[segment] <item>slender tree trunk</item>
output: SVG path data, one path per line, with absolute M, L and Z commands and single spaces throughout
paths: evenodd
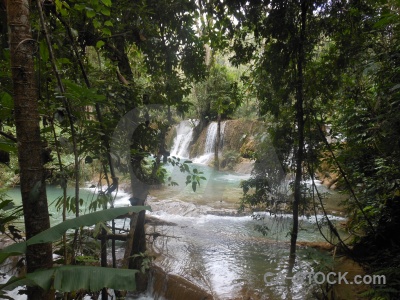
M 146 243 L 144 226 L 145 224 L 145 211 L 142 212 L 133 214 L 131 218 L 130 230 L 127 236 L 125 247 L 124 257 L 122 265 L 123 268 L 140 269 L 143 261 L 141 257 L 131 257 L 146 250 Z M 132 195 L 131 200 L 132 206 L 143 205 L 148 195 L 148 186 L 146 185 L 145 180 L 141 174 L 142 168 L 139 160 L 133 156 L 130 157 L 131 161 L 129 164 L 129 169 L 131 180 Z M 121 37 L 116 42 L 118 49 L 107 44 L 106 46 L 113 54 L 119 58 L 118 67 L 121 75 L 129 81 L 134 81 L 133 74 L 130 66 L 128 57 L 125 51 L 125 39 Z M 139 273 L 135 277 L 137 290 L 139 292 L 145 291 L 147 287 L 147 274 Z M 138 137 L 132 136 L 133 140 Z M 129 108 L 133 109 L 134 107 Z
M 108 267 L 107 258 L 107 233 L 105 229 L 103 227 L 101 233 L 102 233 L 101 240 L 101 267 Z M 101 291 L 102 299 L 108 299 L 108 292 L 106 287 L 104 287 Z
M 299 43 L 298 47 L 297 66 L 296 107 L 296 118 L 298 137 L 298 146 L 296 156 L 296 167 L 294 187 L 293 217 L 293 225 L 291 235 L 291 237 L 289 267 L 289 272 L 291 273 L 295 262 L 296 254 L 296 245 L 298 233 L 298 227 L 299 205 L 301 201 L 301 197 L 302 165 L 304 157 L 304 117 L 303 104 L 304 100 L 303 71 L 303 66 L 305 58 L 304 53 L 305 31 L 306 27 L 307 7 L 307 0 L 303 0 L 301 3 L 301 23 Z
M 53 120 L 51 120 L 51 124 L 50 124 L 52 131 L 54 139 L 59 167 L 61 174 L 63 174 L 63 177 L 61 178 L 62 182 L 63 198 L 62 217 L 63 222 L 66 221 L 66 216 L 67 194 L 67 186 L 66 182 L 67 180 L 68 179 L 64 178 L 64 170 L 61 158 L 60 150 L 57 141 L 57 136 Z M 69 264 L 68 252 L 67 243 L 66 233 L 64 233 L 63 236 L 64 258 L 65 264 Z
M 35 81 L 33 56 L 37 48 L 36 41 L 32 39 L 30 23 L 29 0 L 8 0 L 7 7 L 11 60 L 13 87 L 14 108 L 18 146 L 18 158 L 20 170 L 21 191 L 25 222 L 26 237 L 28 239 L 50 227 L 45 181 L 45 173 L 41 157 L 42 147 L 40 134 L 37 91 Z M 50 268 L 52 264 L 52 252 L 51 243 L 28 246 L 26 257 L 28 273 L 43 268 Z M 28 299 L 54 299 L 54 293 L 50 292 L 45 293 L 37 287 L 28 287 Z
M 115 174 L 114 166 L 113 166 L 111 157 L 109 136 L 105 134 L 100 137 L 105 147 L 107 160 L 110 170 L 111 178 L 112 182 L 110 186 L 110 184 L 107 173 L 107 169 L 105 164 L 103 164 L 104 171 L 104 175 L 106 179 L 107 185 L 107 193 L 111 198 L 111 193 L 118 188 L 118 179 Z M 87 88 L 91 89 L 91 85 L 87 73 L 85 69 L 77 47 L 74 40 L 71 28 L 68 25 L 63 19 L 59 13 L 57 16 L 60 21 L 64 26 L 66 30 L 68 35 L 77 60 L 83 77 Z M 107 239 L 102 237 L 101 246 L 101 265 L 106 268 L 107 265 Z M 103 133 L 106 131 L 104 125 L 103 117 L 101 112 L 100 105 L 96 102 L 95 107 L 96 114 L 99 122 L 100 128 Z M 112 262 L 113 268 L 116 268 L 116 248 L 115 241 L 113 238 L 112 243 Z M 107 290 L 105 287 L 102 291 L 102 298 L 107 299 Z M 116 221 L 112 220 L 112 231 L 115 235 L 115 222 Z M 103 237 L 107 233 L 103 227 L 102 231 Z M 113 201 L 111 203 L 111 208 L 114 208 Z M 103 209 L 107 209 L 106 205 Z
M 57 67 L 55 56 L 53 50 L 52 45 L 45 21 L 43 12 L 42 7 L 42 2 L 39 0 L 37 0 L 37 4 L 39 15 L 40 21 L 45 37 L 49 53 L 51 65 L 55 76 L 57 80 L 58 86 L 63 96 L 63 103 L 65 107 L 70 125 L 71 134 L 73 147 L 74 161 L 75 188 L 75 216 L 79 218 L 79 199 L 80 201 L 79 192 L 80 171 L 79 159 L 76 136 L 76 132 L 72 115 L 71 110 L 71 106 L 68 100 L 65 96 L 65 89 L 61 79 L 61 77 Z M 73 244 L 73 254 L 72 261 L 74 260 L 77 241 L 78 239 L 78 229 L 76 229 L 75 232 Z

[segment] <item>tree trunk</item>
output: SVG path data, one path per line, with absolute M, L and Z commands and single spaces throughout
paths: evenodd
M 296 167 L 294 187 L 293 217 L 293 225 L 291 235 L 289 266 L 289 273 L 292 272 L 296 256 L 296 245 L 298 233 L 298 227 L 299 205 L 301 201 L 301 196 L 302 166 L 304 154 L 303 152 L 304 144 L 304 117 L 303 104 L 304 100 L 303 81 L 303 66 L 305 58 L 304 55 L 304 49 L 305 35 L 307 11 L 307 0 L 303 0 L 301 3 L 301 23 L 299 43 L 298 47 L 297 66 L 296 103 L 296 118 L 298 134 L 298 146 L 296 156 Z
M 50 227 L 43 163 L 41 158 L 42 146 L 40 134 L 37 92 L 35 81 L 33 55 L 37 50 L 36 41 L 32 39 L 30 23 L 29 0 L 13 0 L 7 2 L 7 10 L 11 56 L 11 63 L 13 86 L 14 109 L 18 146 L 18 158 L 20 170 L 21 192 L 25 223 L 26 237 L 28 239 Z M 48 268 L 52 267 L 52 251 L 51 244 L 40 244 L 28 246 L 26 257 L 28 273 L 37 269 Z M 46 293 L 37 287 L 28 287 L 28 299 L 54 299 L 54 294 L 50 292 Z
M 123 267 L 131 269 L 141 269 L 143 259 L 140 256 L 132 257 L 146 251 L 146 247 L 145 230 L 144 226 L 145 222 L 145 210 L 132 215 L 131 220 L 130 230 L 127 237 L 124 256 Z M 148 188 L 146 184 L 136 177 L 138 174 L 132 174 L 134 170 L 131 170 L 131 178 L 132 194 L 131 203 L 133 206 L 138 205 L 143 205 L 148 195 Z M 147 275 L 139 272 L 136 276 L 136 288 L 138 292 L 144 292 L 147 288 Z M 139 166 L 131 166 L 132 169 L 138 170 Z
M 134 213 L 131 217 L 130 231 L 127 236 L 123 264 L 123 268 L 136 269 L 141 269 L 143 258 L 137 255 L 146 251 L 146 244 L 144 224 L 145 224 L 145 211 L 138 213 Z M 129 165 L 131 181 L 132 195 L 130 201 L 132 206 L 139 206 L 144 205 L 148 194 L 148 186 L 145 181 L 146 181 L 141 169 L 141 159 L 137 157 L 131 157 L 131 161 Z M 136 283 L 136 290 L 139 292 L 144 292 L 147 288 L 147 274 L 139 273 L 135 277 Z

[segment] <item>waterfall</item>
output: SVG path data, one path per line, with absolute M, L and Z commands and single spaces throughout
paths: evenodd
M 198 120 L 185 120 L 181 122 L 175 127 L 176 131 L 176 137 L 174 138 L 173 145 L 171 151 L 171 156 L 174 156 L 188 158 L 189 156 L 189 146 L 192 139 L 193 133 L 193 128 L 198 124 Z
M 171 154 L 169 155 L 184 158 L 189 158 L 189 147 L 193 137 L 193 131 L 194 127 L 198 125 L 199 120 L 184 120 L 175 126 L 176 133 L 171 150 Z M 217 140 L 218 122 L 213 122 L 208 125 L 207 131 L 203 154 L 197 157 L 192 160 L 196 163 L 206 164 L 213 160 L 214 154 L 214 148 Z M 222 149 L 224 138 L 224 134 L 226 122 L 221 122 L 221 136 L 219 148 Z
M 207 131 L 206 140 L 203 155 L 192 160 L 196 163 L 206 164 L 208 163 L 213 159 L 214 155 L 214 151 L 215 145 L 217 141 L 218 128 L 218 124 L 217 122 L 213 122 L 209 124 Z M 226 122 L 221 122 L 221 129 L 220 127 L 221 132 L 220 143 L 219 148 L 221 149 L 223 145 L 224 135 L 225 128 Z

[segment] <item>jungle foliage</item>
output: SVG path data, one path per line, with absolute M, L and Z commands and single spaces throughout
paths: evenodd
M 239 112 L 255 112 L 269 126 L 268 134 L 259 135 L 253 176 L 242 184 L 244 193 L 242 207 L 260 207 L 272 211 L 292 209 L 295 221 L 308 198 L 303 182 L 318 173 L 338 173 L 337 187 L 349 195 L 345 205 L 349 219 L 346 230 L 351 233 L 353 246 L 350 255 L 364 265 L 368 272 L 388 275 L 387 286 L 375 286 L 366 294 L 377 298 L 396 299 L 399 294 L 400 241 L 397 234 L 400 218 L 400 22 L 398 1 L 362 0 L 338 1 L 286 0 L 191 1 L 187 0 L 160 1 L 62 0 L 27 1 L 31 37 L 15 43 L 7 28 L 12 25 L 9 1 L 0 1 L 0 162 L 5 177 L 20 177 L 27 169 L 23 159 L 33 158 L 31 148 L 24 152 L 18 146 L 23 135 L 18 127 L 28 119 L 20 115 L 18 104 L 26 94 L 14 83 L 32 79 L 30 103 L 34 128 L 27 136 L 36 136 L 35 159 L 43 173 L 26 187 L 26 199 L 44 199 L 45 183 L 57 184 L 65 192 L 58 202 L 66 228 L 74 228 L 65 217 L 69 211 L 81 218 L 79 186 L 91 167 L 106 186 L 90 209 L 106 209 L 100 216 L 105 218 L 107 208 L 114 205 L 111 193 L 118 189 L 119 178 L 128 177 L 133 187 L 131 203 L 142 206 L 152 185 L 174 184 L 173 178 L 166 179 L 163 165 L 169 155 L 164 140 L 169 127 L 180 116 L 190 113 L 204 122 L 232 117 Z M 143 262 L 144 210 L 132 217 L 132 244 L 126 254 L 131 268 L 139 270 Z M 85 254 L 78 229 L 71 237 L 61 234 L 56 236 L 63 241 L 57 248 L 64 257 L 64 264 L 77 264 Z M 0 203 L 1 231 L 17 241 L 21 241 L 23 228 L 12 227 L 21 210 L 8 210 L 12 202 L 5 200 Z M 119 126 L 130 127 L 132 123 L 120 123 L 131 112 L 137 130 L 130 135 L 126 155 L 110 154 L 112 146 L 119 143 L 113 132 Z M 169 157 L 169 161 L 188 174 L 188 182 L 194 191 L 203 178 L 185 163 Z M 69 274 L 70 265 L 46 273 L 47 279 L 41 283 L 28 275 L 28 279 L 43 287 L 57 283 L 46 280 L 58 274 Z M 107 266 L 105 240 L 101 244 L 101 267 Z M 228 166 L 236 160 L 236 153 L 225 153 L 224 163 Z M 281 191 L 281 181 L 288 181 L 288 174 L 295 174 L 286 191 Z M 297 228 L 295 224 L 292 230 L 292 255 L 294 259 Z M 65 190 L 73 182 L 76 196 L 67 198 Z M 229 65 L 218 60 L 220 53 L 229 53 Z M 27 54 L 23 60 L 10 50 L 11 46 Z M 246 66 L 240 77 L 233 71 L 233 66 Z M 39 231 L 51 230 L 46 216 Z M 25 221 L 32 217 L 30 209 L 24 202 Z M 71 284 L 64 295 L 72 297 L 71 290 L 83 287 Z M 32 72 L 15 72 L 16 67 L 32 67 Z M 138 280 L 135 287 L 142 290 L 146 283 Z M 41 214 L 48 215 L 47 207 L 42 207 Z M 96 290 L 107 283 L 98 281 Z M 28 274 L 38 272 L 31 268 Z

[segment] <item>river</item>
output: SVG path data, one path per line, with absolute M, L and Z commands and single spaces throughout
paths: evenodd
M 187 174 L 180 172 L 179 167 L 167 166 L 168 175 L 179 185 L 152 189 L 147 203 L 153 208 L 149 215 L 160 220 L 147 225 L 152 251 L 156 253 L 156 259 L 152 262 L 163 269 L 165 273 L 184 278 L 195 284 L 216 299 L 315 299 L 313 293 L 320 287 L 313 285 L 306 285 L 302 282 L 284 280 L 288 269 L 289 244 L 292 219 L 290 215 L 271 215 L 267 213 L 257 213 L 252 216 L 236 214 L 242 192 L 240 186 L 240 181 L 249 178 L 250 174 L 240 174 L 229 172 L 219 172 L 203 164 L 191 164 L 191 168 L 203 173 L 206 180 L 202 181 L 195 192 L 185 182 Z M 332 263 L 328 253 L 305 247 L 299 247 L 294 272 L 308 272 L 322 270 L 324 266 Z M 317 228 L 314 215 L 300 218 L 300 230 L 298 240 L 306 242 L 320 242 L 324 241 Z M 54 202 L 61 194 L 61 188 L 49 186 L 47 190 L 52 225 L 61 222 L 61 213 L 56 210 Z M 147 293 L 138 299 L 163 299 L 167 283 L 156 288 L 153 278 Z M 96 189 L 86 188 L 81 190 L 81 197 L 84 201 L 81 214 L 88 212 L 88 206 L 96 197 Z M 332 212 L 335 210 L 340 199 L 337 194 L 319 185 L 319 190 L 329 195 L 326 201 Z M 120 191 L 115 195 L 115 206 L 130 206 L 129 195 Z M 21 201 L 19 190 L 14 188 L 7 193 L 17 204 Z M 180 137 L 179 144 L 188 147 L 188 130 L 183 126 L 186 131 Z M 128 228 L 129 224 L 126 220 L 118 220 L 117 227 Z M 266 237 L 256 228 L 266 228 Z M 123 246 L 118 249 L 118 257 L 123 256 Z M 187 153 L 181 149 L 175 145 L 175 152 Z M 343 221 L 344 218 L 331 216 L 332 220 Z M 68 195 L 73 196 L 73 189 L 68 189 Z M 181 300 L 173 296 L 168 299 Z M 21 295 L 14 299 L 24 299 Z
M 260 214 L 256 217 L 235 215 L 241 194 L 239 184 L 241 180 L 246 179 L 249 175 L 215 171 L 204 165 L 193 165 L 207 178 L 194 193 L 184 182 L 186 175 L 173 167 L 169 168 L 170 173 L 178 183 L 178 187 L 168 187 L 152 190 L 148 201 L 153 211 L 148 214 L 166 222 L 148 226 L 147 232 L 160 234 L 152 243 L 153 249 L 159 254 L 154 263 L 162 268 L 167 273 L 182 276 L 207 291 L 217 299 L 242 299 L 238 297 L 253 297 L 253 299 L 286 299 L 289 291 L 287 283 L 271 284 L 266 283 L 264 275 L 269 272 L 268 280 L 286 275 L 289 250 L 289 233 L 291 225 L 291 216 L 287 215 L 272 216 L 268 214 Z M 329 256 L 314 249 L 299 248 L 296 270 L 311 271 L 318 263 L 317 259 L 329 260 Z M 314 217 L 302 217 L 300 223 L 302 229 L 299 234 L 299 241 L 317 242 L 323 240 L 316 227 Z M 293 299 L 306 299 L 315 287 L 304 288 L 301 284 L 293 284 L 290 289 Z M 94 188 L 81 189 L 81 197 L 85 200 L 82 208 L 84 213 L 89 203 L 95 198 Z M 115 206 L 129 206 L 129 194 L 117 192 Z M 50 204 L 61 195 L 61 189 L 50 186 L 47 191 Z M 50 208 L 52 226 L 61 221 L 60 212 L 57 212 L 53 204 Z M 7 193 L 18 203 L 20 199 L 19 189 L 12 189 Z M 268 226 L 269 230 L 267 236 L 263 236 L 255 227 L 258 225 Z M 117 226 L 128 228 L 128 221 L 119 220 Z M 148 293 L 143 299 L 154 297 L 151 286 Z M 121 247 L 118 251 L 120 257 L 124 254 Z M 73 196 L 73 190 L 69 189 L 68 194 Z M 343 220 L 339 216 L 336 220 Z
M 187 186 L 182 181 L 178 187 L 153 190 L 149 202 L 153 210 L 150 214 L 168 223 L 150 226 L 147 231 L 160 233 L 153 243 L 153 249 L 160 254 L 154 262 L 163 268 L 167 273 L 179 275 L 202 287 L 217 299 L 287 299 L 289 291 L 293 299 L 313 299 L 311 293 L 317 286 L 311 286 L 304 288 L 303 284 L 292 284 L 290 290 L 287 283 L 267 284 L 264 275 L 269 272 L 272 279 L 286 276 L 288 266 L 289 242 L 292 219 L 290 215 L 272 215 L 259 213 L 254 216 L 232 216 L 237 212 L 238 202 L 241 196 L 240 181 L 246 179 L 249 175 L 217 172 L 203 165 L 197 165 L 198 170 L 203 172 L 207 179 L 195 193 Z M 329 254 L 310 248 L 299 248 L 298 257 L 295 270 L 310 272 L 323 260 L 327 263 L 330 259 Z M 320 242 L 324 241 L 315 225 L 315 216 L 301 217 L 298 241 L 313 242 Z M 261 225 L 269 228 L 268 233 L 265 237 L 256 227 Z M 331 216 L 333 220 L 340 221 L 344 218 Z M 181 178 L 177 172 L 175 178 Z M 320 190 L 325 191 L 321 185 Z M 332 199 L 335 194 L 331 192 Z

